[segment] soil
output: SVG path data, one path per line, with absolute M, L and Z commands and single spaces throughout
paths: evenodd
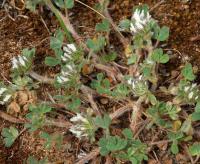
M 49 37 L 59 26 L 54 16 L 48 11 L 41 12 L 40 16 L 36 13 L 32 13 L 26 10 L 20 10 L 12 6 L 12 3 L 8 3 L 6 2 L 3 8 L 0 9 L 0 54 L 1 58 L 0 63 L 0 80 L 9 81 L 9 71 L 11 64 L 11 58 L 20 54 L 21 50 L 24 48 L 36 47 L 37 51 L 35 60 L 36 66 L 35 70 L 44 75 L 52 76 L 58 70 L 52 70 L 44 65 L 44 57 L 52 53 L 49 49 Z M 171 34 L 167 44 L 161 43 L 163 47 L 180 56 L 189 60 L 200 68 L 199 64 L 200 60 L 200 11 L 199 13 L 200 4 L 200 0 L 191 0 L 191 2 L 185 3 L 181 2 L 181 0 L 169 0 L 157 6 L 160 1 L 156 0 L 113 0 L 109 8 L 111 15 L 117 24 L 122 18 L 130 18 L 131 16 L 133 6 L 140 3 L 147 3 L 153 9 L 151 12 L 154 18 L 158 20 L 162 24 L 170 27 Z M 73 163 L 78 147 L 78 142 L 71 143 L 72 137 L 63 129 L 49 129 L 49 132 L 54 131 L 65 133 L 64 142 L 66 143 L 66 147 L 60 151 L 56 151 L 53 149 L 48 151 L 43 149 L 42 145 L 44 141 L 36 140 L 35 137 L 26 132 L 22 134 L 11 148 L 5 148 L 3 145 L 2 138 L 0 138 L 0 163 L 11 164 L 21 164 L 30 154 L 40 158 L 47 156 L 50 161 L 59 163 L 60 159 Z M 80 4 L 76 4 L 74 9 L 71 12 L 71 19 L 75 27 L 83 38 L 93 37 L 95 24 L 101 20 L 99 16 L 91 10 L 85 7 Z M 52 92 L 51 88 L 43 86 L 40 91 L 41 95 L 40 95 L 43 99 L 47 99 L 47 91 Z M 3 127 L 8 127 L 12 124 L 3 120 L 0 120 L 0 132 Z M 84 3 L 93 7 L 97 1 L 91 0 L 83 0 Z M 12 125 L 22 129 L 20 125 Z M 1 105 L 0 110 L 6 110 Z M 16 4 L 19 9 L 21 4 Z M 10 9 L 7 12 L 5 7 Z

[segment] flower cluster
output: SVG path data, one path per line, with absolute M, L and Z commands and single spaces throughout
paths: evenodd
M 180 83 L 178 87 L 171 87 L 170 91 L 173 95 L 177 95 L 176 96 L 174 99 L 174 103 L 178 104 L 182 103 L 185 104 L 186 102 L 186 104 L 190 103 L 194 104 L 195 103 L 199 100 L 200 91 L 196 83 L 190 84 L 192 83 L 185 82 L 181 82 L 183 83 Z
M 199 94 L 197 93 L 198 91 L 197 84 L 195 83 L 190 86 L 186 86 L 184 87 L 184 91 L 187 96 L 188 99 L 190 100 L 195 99 L 193 100 L 198 100 L 199 98 Z
M 12 69 L 17 69 L 22 66 L 22 67 L 26 67 L 26 62 L 27 64 L 28 60 L 25 56 L 19 56 L 17 57 L 13 57 L 12 62 Z
M 136 33 L 144 29 L 148 23 L 152 20 L 151 15 L 150 16 L 149 12 L 145 12 L 145 11 L 140 9 L 136 9 L 134 13 L 133 14 L 132 19 L 132 23 L 130 25 L 130 31 L 134 33 Z
M 148 86 L 146 81 L 144 80 L 142 75 L 140 75 L 140 76 L 134 79 L 132 78 L 130 78 L 127 82 L 131 87 L 131 88 L 133 91 L 135 96 L 141 96 L 145 95 L 148 91 Z
M 77 51 L 77 50 L 74 44 L 67 44 L 67 45 L 63 47 L 64 54 L 62 55 L 64 56 L 61 56 L 62 61 L 65 62 L 69 61 L 72 57 L 71 58 L 71 54 Z
M 68 63 L 70 64 L 67 64 L 62 68 L 61 73 L 57 76 L 56 80 L 59 84 L 63 84 L 70 81 L 70 77 L 72 77 L 72 76 L 75 71 L 75 65 L 72 63 Z
M 0 104 L 3 105 L 7 103 L 10 99 L 12 96 L 11 94 L 7 93 L 8 89 L 4 87 L 1 87 L 0 90 L 0 95 L 1 99 Z
M 77 115 L 71 118 L 70 121 L 76 124 L 74 126 L 73 124 L 70 128 L 70 132 L 72 132 L 77 138 L 81 139 L 85 137 L 90 137 L 90 131 L 93 131 L 94 129 L 94 127 L 90 121 L 86 118 L 81 115 L 82 114 L 77 113 Z

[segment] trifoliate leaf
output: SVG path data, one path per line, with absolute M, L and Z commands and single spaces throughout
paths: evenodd
M 99 38 L 92 39 L 88 39 L 87 42 L 87 46 L 92 50 L 95 52 L 97 52 L 101 50 L 105 45 L 106 41 L 105 43 L 105 38 L 103 37 L 97 37 Z
M 64 34 L 59 28 L 55 33 L 55 37 L 51 37 L 50 41 L 50 45 L 51 49 L 55 50 L 56 49 L 60 49 L 62 46 L 64 38 Z
M 114 52 L 101 56 L 101 58 L 100 58 L 102 62 L 106 62 L 105 63 L 114 61 L 116 59 L 117 55 L 115 52 Z
M 160 48 L 159 49 L 155 49 L 153 52 L 152 56 L 152 60 L 157 61 L 155 62 L 162 63 L 163 64 L 168 62 L 169 60 L 169 58 L 168 54 L 163 54 L 163 50 Z
M 64 0 L 65 7 L 68 9 L 70 9 L 74 7 L 74 0 Z
M 104 117 L 97 116 L 97 118 L 95 120 L 95 124 L 100 127 L 104 129 L 108 129 L 111 123 L 111 117 L 110 119 L 109 115 L 105 114 Z
M 189 147 L 189 153 L 193 156 L 199 155 L 198 156 L 200 155 L 200 143 L 196 143 L 194 144 L 193 145 Z
M 197 102 L 196 106 L 195 107 L 195 112 L 200 112 L 200 102 Z
M 195 112 L 193 113 L 192 114 L 192 120 L 195 121 L 199 121 L 200 119 L 200 112 Z
M 156 98 L 153 94 L 149 93 L 148 96 L 148 98 L 152 105 L 155 105 L 157 103 L 157 99 Z
M 158 36 L 157 35 L 157 40 L 162 41 L 164 41 L 168 39 L 169 35 L 169 28 L 167 26 L 163 26 L 160 30 Z
M 131 21 L 127 19 L 123 19 L 125 20 L 121 20 L 119 24 L 120 29 L 124 30 L 128 30 L 130 27 L 130 25 Z
M 102 156 L 106 156 L 110 151 L 106 148 L 107 140 L 106 138 L 101 138 L 98 143 L 98 144 L 100 148 L 100 153 Z
M 106 19 L 105 19 L 101 22 L 103 23 L 98 23 L 95 28 L 97 30 L 95 31 L 102 32 L 108 32 L 110 29 L 110 24 L 108 20 Z
M 127 128 L 123 130 L 122 133 L 126 138 L 131 139 L 133 138 L 133 134 L 131 130 Z
M 6 147 L 8 147 L 12 146 L 12 145 L 16 139 L 18 137 L 19 133 L 17 129 L 11 126 L 10 128 L 3 128 L 1 134 L 4 138 L 4 142 Z
M 121 137 L 115 136 L 110 136 L 108 139 L 106 146 L 106 148 L 110 151 L 115 151 L 122 150 L 127 144 L 127 140 L 123 139 L 119 138 Z
M 172 150 L 170 151 L 174 154 L 177 154 L 179 151 L 178 145 L 176 140 L 174 141 L 173 142 L 170 149 Z
M 35 1 L 31 0 L 27 0 L 25 1 L 26 3 L 25 4 L 27 9 L 32 10 L 30 11 L 35 11 L 36 10 L 36 6 L 41 2 L 43 1 L 41 0 L 33 0 Z
M 195 79 L 195 75 L 193 73 L 193 69 L 191 64 L 189 63 L 187 63 L 184 68 L 183 68 L 181 72 L 185 79 L 191 81 L 193 81 Z
M 46 57 L 45 60 L 45 64 L 49 66 L 55 66 L 59 64 L 60 62 L 61 61 L 56 58 L 52 57 Z
M 129 65 L 134 64 L 137 60 L 137 56 L 135 55 L 131 55 L 131 56 L 128 60 L 127 64 Z

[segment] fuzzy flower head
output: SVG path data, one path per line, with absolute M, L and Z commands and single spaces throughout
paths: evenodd
M 146 11 L 143 9 L 141 9 L 137 8 L 134 12 L 132 18 L 132 23 L 130 25 L 130 31 L 134 33 L 136 33 L 144 29 L 152 19 L 151 16 L 148 11 Z
M 6 87 L 2 86 L 0 88 L 0 104 L 3 105 L 9 102 L 12 96 L 9 92 L 8 94 L 8 89 Z
M 174 102 L 178 104 L 183 103 L 183 104 L 187 103 L 186 104 L 190 103 L 193 104 L 200 100 L 200 91 L 197 84 L 196 83 L 182 82 L 182 84 L 181 82 L 177 88 L 177 90 L 174 95 L 176 95 L 175 99 L 174 97 Z
M 63 84 L 69 82 L 71 78 L 76 71 L 75 70 L 75 65 L 73 63 L 69 63 L 67 64 L 63 67 L 59 76 L 57 76 L 56 80 L 59 84 Z
M 199 92 L 198 87 L 196 83 L 192 83 L 194 84 L 184 86 L 183 90 L 185 94 L 186 95 L 188 100 L 193 100 L 197 101 L 199 98 Z
M 12 62 L 12 69 L 17 69 L 21 67 L 26 67 L 26 65 L 28 61 L 28 59 L 24 56 L 16 56 L 18 57 L 13 57 Z
M 69 130 L 78 138 L 80 139 L 87 138 L 91 138 L 93 135 L 95 131 L 95 127 L 92 122 L 88 119 L 82 116 L 81 114 L 77 113 L 77 115 L 71 118 L 70 121 L 74 123 L 75 124 L 71 126 Z
M 140 77 L 132 78 L 128 79 L 127 83 L 128 83 L 133 91 L 134 95 L 136 96 L 140 96 L 145 95 L 148 91 L 148 86 L 146 81 L 144 80 L 142 75 L 138 76 Z
M 64 54 L 61 56 L 61 58 L 63 62 L 67 62 L 73 58 L 71 56 L 74 52 L 78 51 L 77 50 L 74 44 L 67 44 L 67 45 L 63 47 Z

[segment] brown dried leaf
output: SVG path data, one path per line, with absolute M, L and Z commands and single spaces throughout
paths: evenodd
M 148 159 L 148 164 L 157 164 L 157 161 L 154 159 L 150 159 L 149 161 Z
M 87 75 L 93 72 L 93 67 L 91 65 L 87 64 L 85 64 L 82 69 L 82 71 L 83 75 Z
M 165 151 L 167 149 L 168 145 L 168 143 L 159 143 L 161 144 L 157 144 L 157 146 L 160 150 Z
M 17 91 L 17 101 L 20 106 L 22 106 L 26 104 L 28 102 L 29 98 L 27 92 L 23 91 L 19 91 L 18 93 Z
M 10 114 L 19 113 L 20 111 L 20 106 L 14 101 L 10 103 L 7 108 L 7 112 Z

